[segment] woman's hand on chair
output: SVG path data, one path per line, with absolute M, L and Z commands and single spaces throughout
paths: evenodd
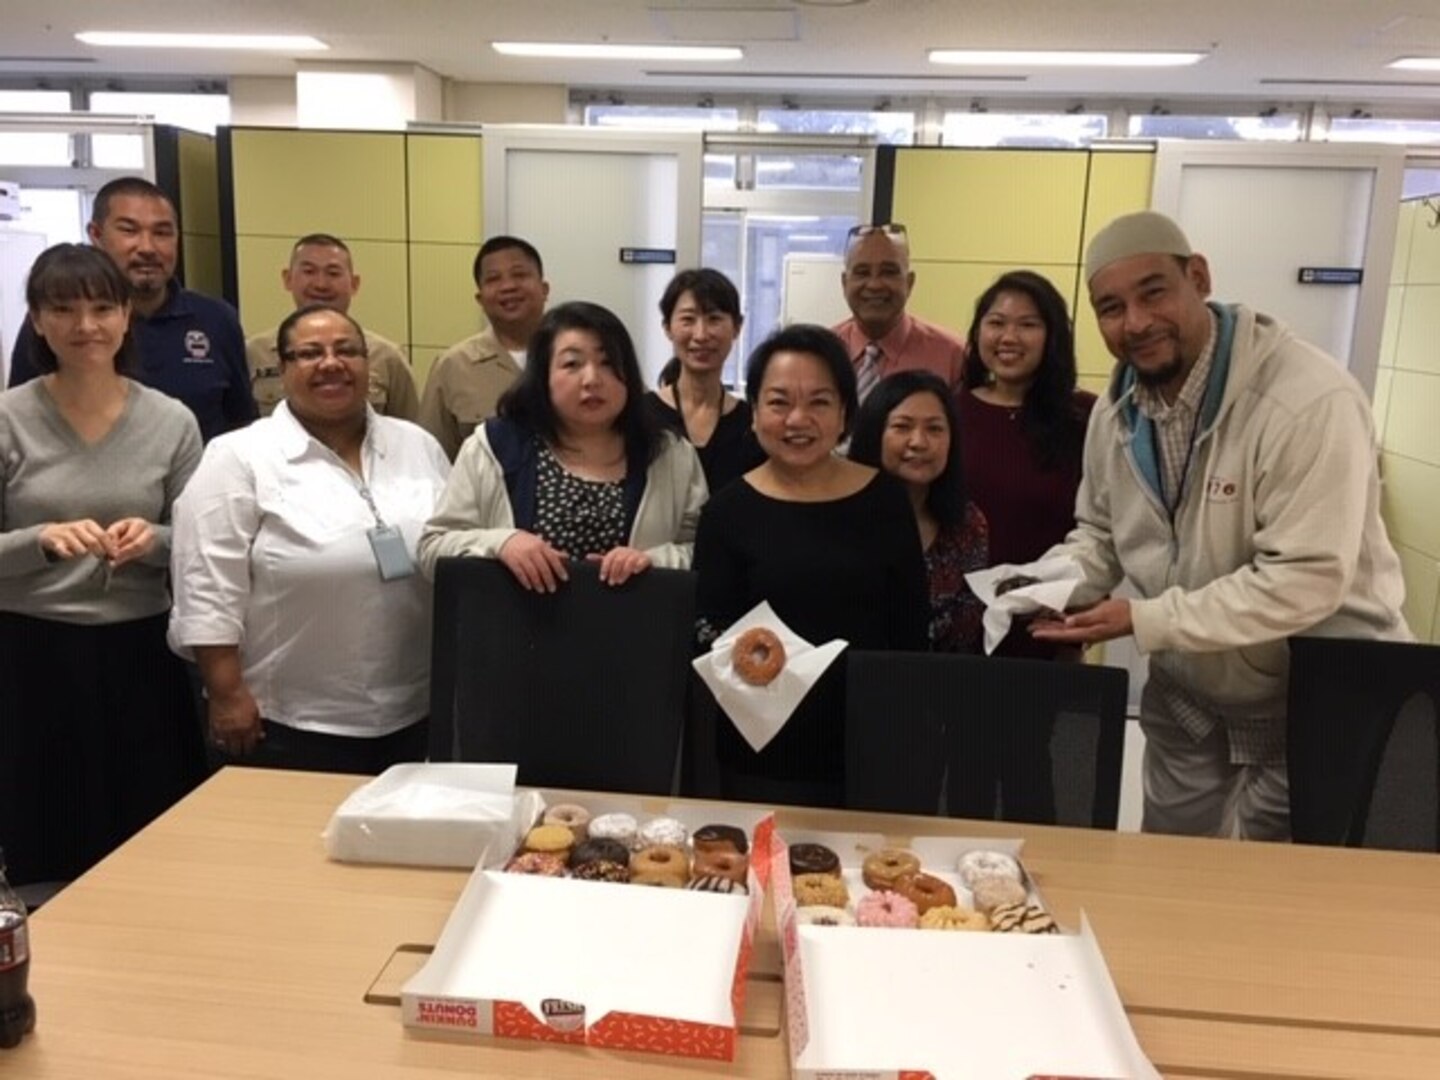
M 619 586 L 632 577 L 650 568 L 652 560 L 644 551 L 631 547 L 616 547 L 602 555 L 589 555 L 587 561 L 599 564 L 599 576 L 602 583 Z
M 566 555 L 535 534 L 519 529 L 501 547 L 498 554 L 500 561 L 509 569 L 521 586 L 528 590 L 550 593 L 555 592 L 560 583 L 567 582 Z

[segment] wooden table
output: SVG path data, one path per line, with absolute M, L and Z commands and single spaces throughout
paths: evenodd
M 393 1006 L 365 1003 L 366 992 L 385 968 L 392 990 L 404 972 L 390 962 L 397 945 L 434 943 L 467 877 L 464 872 L 341 865 L 326 861 L 318 834 L 357 778 L 229 768 L 45 907 L 33 920 L 31 985 L 39 1010 L 38 1031 L 16 1051 L 0 1052 L 0 1077 L 33 1080 L 195 1080 L 435 1078 L 742 1076 L 779 1079 L 788 1076 L 778 988 L 764 977 L 780 970 L 773 935 L 761 941 L 737 1062 L 726 1066 L 516 1042 L 455 1042 L 407 1035 Z M 1440 1076 L 1440 857 L 1173 838 L 893 816 L 786 810 L 776 816 L 785 825 L 882 832 L 899 840 L 918 833 L 1024 836 L 1026 863 L 1061 922 L 1074 925 L 1083 906 L 1091 921 L 1142 1045 L 1166 1077 L 1217 1080 L 1432 1080 Z

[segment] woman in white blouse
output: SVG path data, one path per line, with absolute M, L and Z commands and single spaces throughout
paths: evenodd
M 367 404 L 368 367 L 363 330 L 344 313 L 319 305 L 299 309 L 280 325 L 277 340 L 285 400 L 271 416 L 213 441 L 176 507 L 172 565 L 176 597 L 169 630 L 172 648 L 195 657 L 205 683 L 211 739 L 222 752 L 262 765 L 373 774 L 398 761 L 423 759 L 427 744 L 430 588 L 415 566 L 416 542 L 446 482 L 449 462 L 432 436 L 409 422 L 377 415 Z

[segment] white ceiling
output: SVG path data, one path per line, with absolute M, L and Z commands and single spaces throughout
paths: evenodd
M 103 80 L 123 76 L 291 75 L 296 58 L 263 54 L 94 48 L 72 39 L 80 30 L 185 30 L 314 34 L 332 47 L 315 60 L 417 62 L 448 78 L 467 81 L 558 83 L 581 88 L 670 92 L 788 92 L 898 99 L 951 94 L 986 100 L 1030 96 L 1092 102 L 1114 99 L 1238 98 L 1251 102 L 1335 102 L 1350 108 L 1402 104 L 1440 116 L 1440 76 L 1389 70 L 1384 64 L 1401 55 L 1440 55 L 1440 0 L 858 0 L 348 0 L 0 0 L 0 80 L 33 75 Z M 953 69 L 928 64 L 928 47 L 1209 50 L 1210 58 L 1190 68 L 1140 71 Z M 693 65 L 538 60 L 501 57 L 488 42 L 506 40 L 720 43 L 743 46 L 743 61 Z

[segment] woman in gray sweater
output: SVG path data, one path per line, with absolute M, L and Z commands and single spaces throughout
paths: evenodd
M 166 647 L 171 506 L 200 459 L 202 441 L 186 406 L 123 375 L 133 353 L 129 283 L 110 258 L 94 248 L 62 243 L 41 253 L 26 282 L 29 317 L 36 334 L 33 360 L 43 376 L 0 395 L 0 764 L 0 837 L 14 881 L 67 880 L 80 874 L 189 790 L 202 774 L 203 750 L 183 667 Z

